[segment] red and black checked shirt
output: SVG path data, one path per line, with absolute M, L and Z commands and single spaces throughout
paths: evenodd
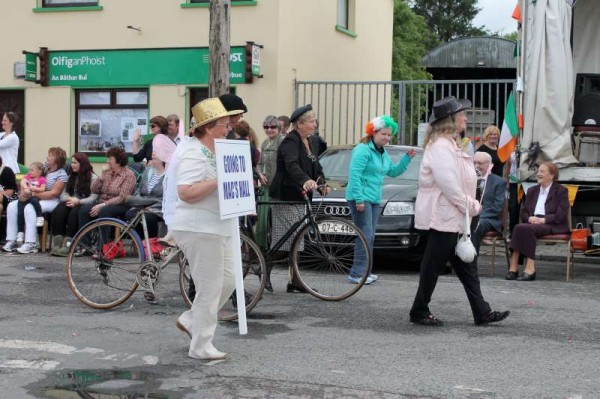
M 136 186 L 136 178 L 134 173 L 128 168 L 125 168 L 120 172 L 107 171 L 102 173 L 100 177 L 93 182 L 91 188 L 93 193 L 99 194 L 99 203 L 105 203 L 108 205 L 117 205 L 125 203 L 127 197 L 133 194 Z

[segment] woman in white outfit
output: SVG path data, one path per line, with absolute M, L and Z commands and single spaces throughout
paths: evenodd
M 15 112 L 5 112 L 2 117 L 1 125 L 3 132 L 0 136 L 0 156 L 2 157 L 4 165 L 12 169 L 15 174 L 19 173 L 19 167 L 17 161 L 18 151 L 20 142 L 15 130 L 16 126 L 19 121 L 19 118 Z
M 217 185 L 217 173 L 214 139 L 224 139 L 230 129 L 229 116 L 241 113 L 243 111 L 227 111 L 218 98 L 209 98 L 199 103 L 191 109 L 197 123 L 192 127 L 193 137 L 183 143 L 176 161 L 176 172 L 178 200 L 173 220 L 169 227 L 175 240 L 188 259 L 192 278 L 196 286 L 196 293 L 191 310 L 186 311 L 178 319 L 176 326 L 192 338 L 188 354 L 192 358 L 206 360 L 224 359 L 227 354 L 216 349 L 212 343 L 218 320 L 218 311 L 225 303 L 233 292 L 235 284 L 231 248 L 231 220 L 220 220 Z

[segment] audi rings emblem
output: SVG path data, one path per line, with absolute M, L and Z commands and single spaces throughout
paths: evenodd
M 324 208 L 324 213 L 329 216 L 349 216 L 350 214 L 350 210 L 348 207 L 344 206 L 335 206 L 329 205 Z

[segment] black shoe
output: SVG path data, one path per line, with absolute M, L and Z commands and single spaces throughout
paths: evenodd
M 292 293 L 295 291 L 302 293 L 308 293 L 308 291 L 302 287 L 288 282 L 286 292 L 288 293 Z
M 265 286 L 264 289 L 270 292 L 273 292 L 273 289 L 271 281 L 269 281 L 269 280 L 265 282 Z
M 146 301 L 152 304 L 156 304 L 156 299 L 155 294 L 149 291 L 145 291 L 147 292 L 144 292 L 144 297 Z
M 515 279 L 518 281 L 534 281 L 536 278 L 536 272 L 529 274 L 525 272 L 523 272 L 520 276 Z
M 428 326 L 443 326 L 443 322 L 441 320 L 430 314 L 424 318 L 417 319 L 413 318 L 410 319 L 410 322 L 416 324 Z
M 516 280 L 518 276 L 518 271 L 508 271 L 505 277 L 506 280 Z
M 510 315 L 510 311 L 506 310 L 508 311 L 501 311 L 503 312 L 496 311 L 492 311 L 480 321 L 475 323 L 477 325 L 484 325 L 492 323 L 499 322 L 505 319 Z

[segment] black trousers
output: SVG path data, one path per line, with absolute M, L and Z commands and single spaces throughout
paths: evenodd
M 79 222 L 79 226 L 82 227 L 89 222 L 94 219 L 99 218 L 113 218 L 124 219 L 125 214 L 131 207 L 124 205 L 109 205 L 103 206 L 96 217 L 92 218 L 89 213 L 92 208 L 96 203 L 92 204 L 87 204 L 81 207 L 78 213 Z M 110 228 L 106 229 L 102 227 L 102 231 L 101 231 L 103 242 L 108 242 L 110 234 Z
M 54 236 L 59 235 L 73 237 L 79 229 L 79 214 L 80 206 L 72 207 L 68 207 L 64 201 L 58 204 L 52 212 L 51 221 L 51 234 Z
M 446 262 L 450 261 L 456 274 L 464 288 L 476 323 L 481 321 L 491 310 L 490 305 L 485 301 L 481 292 L 477 268 L 474 263 L 466 264 L 455 255 L 455 248 L 458 237 L 457 233 L 442 232 L 431 229 L 429 233 L 427 245 L 421 265 L 419 285 L 410 313 L 411 320 L 426 318 L 430 313 L 429 304 L 439 276 L 444 273 Z
M 31 197 L 25 201 L 18 200 L 17 225 L 17 232 L 25 232 L 25 224 L 24 209 L 26 205 L 31 204 L 35 211 L 37 217 L 42 217 L 42 211 L 41 206 L 37 197 Z

